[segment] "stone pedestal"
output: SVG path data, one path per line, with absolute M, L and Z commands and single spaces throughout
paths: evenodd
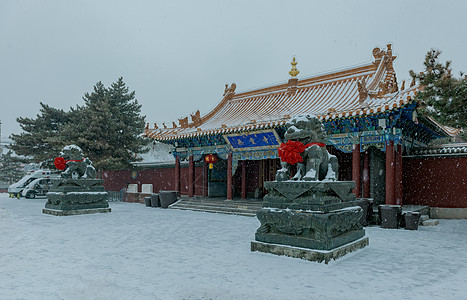
M 261 251 L 275 254 L 288 253 L 283 255 L 303 258 L 312 257 L 317 258 L 308 260 L 326 261 L 330 258 L 336 259 L 350 252 L 368 245 L 368 238 L 365 238 L 365 231 L 359 221 L 363 213 L 352 191 L 355 187 L 355 182 L 351 181 L 344 182 L 330 181 L 277 181 L 264 183 L 268 193 L 263 200 L 263 208 L 257 211 L 257 216 L 261 224 L 255 235 L 256 242 L 252 242 L 252 251 Z M 314 251 L 331 251 L 328 255 L 309 254 Z M 293 247 L 310 249 L 304 257 L 303 249 L 294 251 Z M 337 254 L 331 254 L 338 248 Z M 296 256 L 292 253 L 303 253 Z
M 257 242 L 255 241 L 251 242 L 251 251 L 256 251 L 260 252 L 286 256 L 303 259 L 311 261 L 322 262 L 324 261 L 327 265 L 331 259 L 335 260 L 351 252 L 357 251 L 357 250 L 369 245 L 369 237 L 364 237 L 360 239 L 349 243 L 337 248 L 328 251 L 308 249 L 268 243 Z
M 352 191 L 355 187 L 355 181 L 271 181 L 263 183 L 268 192 L 264 198 L 263 203 L 263 207 L 271 207 L 283 209 L 289 208 L 290 209 L 309 210 L 314 211 L 327 212 L 352 206 L 358 206 L 358 201 Z
M 63 178 L 61 179 L 52 179 L 52 186 L 47 194 L 47 198 L 48 200 L 43 211 L 43 213 L 54 215 L 69 215 L 86 214 L 104 212 L 111 212 L 107 200 L 108 195 L 102 184 L 104 180 L 100 179 L 69 179 Z
M 351 242 L 363 237 L 365 232 L 359 221 L 362 214 L 362 209 L 357 206 L 346 208 L 326 213 L 318 212 L 269 208 L 263 208 L 257 211 L 257 216 L 261 223 L 261 227 L 256 232 L 255 239 L 262 242 L 289 245 L 293 246 L 321 250 L 329 250 Z

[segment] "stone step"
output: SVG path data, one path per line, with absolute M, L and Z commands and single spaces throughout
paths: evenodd
M 421 223 L 422 226 L 435 226 L 439 224 L 439 220 L 435 219 L 429 219 L 427 220 L 426 220 L 422 222 Z
M 230 201 L 208 201 L 188 200 L 181 200 L 176 203 L 179 203 L 185 205 L 200 205 L 208 207 L 210 206 L 217 207 L 241 208 L 244 209 L 258 209 L 262 207 L 262 203 L 249 203 L 245 201 L 244 202 Z
M 420 219 L 420 223 L 425 221 L 429 219 L 429 215 L 421 215 Z
M 181 207 L 199 209 L 208 210 L 223 211 L 242 212 L 255 213 L 259 208 L 246 207 L 242 206 L 237 206 L 233 207 L 225 206 L 217 205 L 219 206 L 209 205 L 202 205 L 186 203 L 178 203 L 173 205 L 172 204 L 171 208 L 179 208 Z
M 182 199 L 175 203 L 168 208 L 175 209 L 188 210 L 204 212 L 218 213 L 238 215 L 254 217 L 256 216 L 256 211 L 263 206 L 260 201 L 238 201 L 222 200 L 200 199 L 194 199 L 191 198 L 187 199 Z
M 263 201 L 261 200 L 257 200 L 239 199 L 231 200 L 223 198 L 192 198 L 182 197 L 181 200 L 186 201 L 191 201 L 205 203 L 219 202 L 224 203 L 243 203 L 255 205 L 261 205 Z
M 198 208 L 177 207 L 176 207 L 170 207 L 174 209 L 184 210 L 188 210 L 197 212 L 216 213 L 224 214 L 235 215 L 251 217 L 256 217 L 256 213 L 240 212 L 227 211 L 209 210 Z
M 241 206 L 237 207 L 222 206 L 218 205 L 219 206 L 209 205 L 196 204 L 184 203 L 176 203 L 169 207 L 174 208 L 181 208 L 179 207 L 188 208 L 198 209 L 209 210 L 221 211 L 242 212 L 249 212 L 256 213 L 256 209 L 249 209 Z

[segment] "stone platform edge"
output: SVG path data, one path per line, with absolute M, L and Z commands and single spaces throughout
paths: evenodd
M 430 207 L 430 213 L 429 211 L 430 218 L 435 219 L 467 219 L 467 208 L 450 208 L 434 207 Z
M 347 254 L 363 248 L 369 245 L 369 237 L 363 237 L 359 239 L 331 250 L 318 250 L 275 244 L 266 243 L 255 241 L 251 241 L 251 251 L 255 251 L 296 258 L 304 259 L 310 261 L 315 261 L 320 263 L 324 261 L 326 265 L 331 259 L 335 260 Z
M 97 208 L 89 209 L 69 210 L 59 210 L 44 208 L 43 210 L 42 208 L 42 213 L 57 216 L 81 215 L 84 214 L 105 213 L 111 212 L 111 208 Z

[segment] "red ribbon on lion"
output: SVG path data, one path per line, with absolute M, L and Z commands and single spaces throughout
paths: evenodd
M 84 158 L 80 160 L 66 160 L 62 157 L 56 157 L 54 161 L 54 164 L 57 169 L 61 171 L 63 171 L 66 167 L 66 163 L 70 161 L 79 162 L 83 161 L 84 159 Z
M 286 162 L 293 165 L 299 163 L 303 161 L 303 157 L 301 155 L 307 148 L 311 146 L 316 145 L 320 147 L 324 147 L 327 146 L 323 143 L 315 142 L 306 144 L 306 145 L 298 141 L 289 140 L 284 144 L 283 142 L 278 149 L 278 154 L 281 159 L 281 161 Z

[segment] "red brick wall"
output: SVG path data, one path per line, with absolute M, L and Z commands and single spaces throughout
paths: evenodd
M 170 167 L 140 170 L 137 171 L 138 175 L 136 179 L 131 179 L 131 174 L 132 170 L 109 170 L 103 172 L 104 186 L 107 191 L 119 191 L 127 186 L 127 184 L 138 184 L 138 191 L 141 192 L 142 184 L 153 184 L 153 191 L 156 193 L 162 190 L 175 190 L 175 171 L 174 166 Z M 202 195 L 203 189 L 203 175 L 202 166 L 195 166 L 195 195 Z M 181 176 L 180 180 L 181 182 L 181 195 L 188 195 L 188 167 L 186 166 L 180 168 Z
M 127 186 L 127 182 L 130 183 L 138 183 L 131 179 L 131 171 L 129 170 L 111 170 L 109 171 L 103 171 L 102 176 L 104 180 L 104 186 L 107 191 L 119 191 Z
M 434 207 L 459 208 L 467 208 L 467 157 L 434 157 L 432 158 L 404 158 L 403 163 L 403 200 L 404 204 L 411 204 L 426 205 Z
M 131 174 L 132 170 L 109 170 L 103 172 L 104 186 L 107 191 L 118 191 L 127 186 L 127 184 L 138 184 L 138 190 L 140 193 L 142 184 L 153 184 L 153 190 L 156 194 L 160 190 L 174 190 L 174 167 L 166 167 L 168 168 L 163 168 L 140 170 L 136 171 L 138 175 L 136 179 L 131 179 Z

